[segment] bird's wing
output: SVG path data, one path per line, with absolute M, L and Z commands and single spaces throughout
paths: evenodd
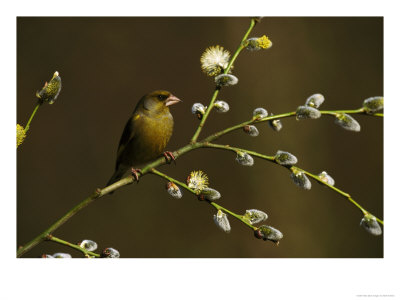
M 135 131 L 136 133 L 135 126 L 135 121 L 137 120 L 134 118 L 140 115 L 134 115 L 133 117 L 128 120 L 126 124 L 120 140 L 117 153 L 117 157 L 120 158 L 122 153 L 130 141 L 132 141 L 135 137 Z M 119 162 L 117 160 L 117 166 Z

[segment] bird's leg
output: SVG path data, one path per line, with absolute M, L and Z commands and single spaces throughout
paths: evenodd
M 140 170 L 142 169 L 135 169 L 133 166 L 131 169 L 132 176 L 135 178 L 135 181 L 139 182 L 139 178 L 138 173 L 141 175 L 143 175 L 142 171 Z
M 176 164 L 175 158 L 172 152 L 168 151 L 165 151 L 163 154 L 166 160 L 166 161 L 168 164 L 172 162 L 170 161 L 172 161 Z

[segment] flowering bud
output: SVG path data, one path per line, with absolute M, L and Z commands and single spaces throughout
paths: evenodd
M 209 76 L 214 76 L 219 74 L 223 72 L 227 68 L 229 61 L 230 57 L 230 53 L 222 47 L 217 45 L 218 46 L 212 46 L 206 49 L 202 55 L 200 60 L 201 64 L 201 70 Z
M 197 116 L 197 118 L 201 120 L 205 112 L 207 107 L 200 103 L 194 103 L 191 109 L 192 113 L 193 114 Z
M 306 106 L 312 107 L 314 108 L 318 108 L 324 101 L 325 100 L 323 95 L 321 94 L 314 94 L 307 98 L 306 102 Z
M 84 240 L 78 245 L 82 248 L 88 251 L 95 251 L 97 248 L 97 243 L 91 240 Z
M 261 119 L 267 117 L 268 115 L 268 113 L 266 109 L 262 108 L 256 108 L 253 112 L 253 118 L 257 119 Z
M 369 233 L 373 235 L 378 236 L 382 234 L 382 232 L 381 228 L 376 219 L 376 217 L 370 214 L 366 214 L 362 219 L 360 225 Z
M 206 175 L 203 171 L 199 170 L 200 171 L 192 171 L 188 177 L 187 178 L 187 183 L 188 187 L 192 189 L 197 193 L 199 193 L 204 189 L 208 187 L 208 182 L 209 184 L 207 173 Z
M 252 156 L 245 152 L 238 151 L 237 154 L 236 161 L 240 164 L 246 166 L 252 166 L 254 164 L 254 160 Z
M 61 77 L 60 77 L 58 72 L 56 71 L 53 76 L 49 83 L 46 82 L 44 86 L 41 90 L 36 92 L 36 96 L 39 100 L 53 104 L 54 102 L 57 98 L 61 90 Z
M 272 42 L 264 35 L 261 37 L 256 37 L 248 39 L 245 43 L 247 51 L 248 50 L 253 51 L 257 51 L 263 49 L 268 49 L 272 47 Z
M 252 125 L 245 125 L 243 128 L 244 132 L 245 132 L 250 135 L 250 136 L 255 137 L 259 135 L 259 132 L 256 126 Z
M 366 99 L 363 103 L 363 107 L 366 113 L 372 114 L 384 108 L 384 98 L 380 96 L 375 96 L 377 97 L 371 97 Z
M 17 149 L 19 145 L 21 145 L 26 137 L 26 133 L 24 127 L 19 124 L 16 125 L 17 137 Z
M 306 190 L 310 190 L 311 188 L 311 183 L 307 176 L 304 174 L 305 173 L 294 168 L 292 168 L 292 172 L 290 176 L 294 183 L 298 186 Z
M 269 240 L 277 244 L 279 244 L 279 241 L 283 238 L 283 234 L 278 230 L 272 227 L 273 226 L 262 225 L 254 231 L 254 233 L 255 237 L 259 239 L 263 239 L 264 241 Z
M 120 256 L 120 255 L 119 251 L 113 248 L 107 248 L 102 251 L 101 256 L 103 258 L 119 258 Z
M 349 115 L 348 114 L 340 113 L 341 114 L 336 114 L 335 123 L 336 124 L 347 130 L 352 131 L 359 132 L 361 128 L 360 127 L 359 123 L 352 117 Z
M 55 258 L 72 258 L 72 256 L 70 254 L 66 253 L 56 253 L 52 255 L 54 259 Z
M 219 209 L 216 215 L 214 215 L 214 221 L 217 226 L 223 231 L 227 233 L 229 233 L 231 230 L 230 224 L 226 214 L 220 210 Z
M 296 111 L 296 118 L 297 120 L 304 119 L 316 119 L 320 117 L 321 115 L 320 111 L 318 109 L 308 106 L 299 106 Z
M 225 113 L 225 112 L 229 111 L 230 108 L 228 103 L 224 101 L 220 100 L 219 100 L 214 103 L 214 106 L 217 112 L 221 113 Z
M 277 119 L 273 119 L 275 120 L 270 120 L 268 121 L 268 125 L 274 130 L 276 131 L 280 131 L 282 129 L 283 125 L 282 126 L 281 120 Z M 270 115 L 271 116 L 273 116 L 272 112 Z
M 265 212 L 255 209 L 249 209 L 251 210 L 246 210 L 246 212 L 243 217 L 248 220 L 251 225 L 264 221 L 268 218 L 268 216 Z
M 172 182 L 168 182 L 166 185 L 167 192 L 174 198 L 178 199 L 182 198 L 182 193 L 178 186 Z
M 235 85 L 238 83 L 238 79 L 236 76 L 229 74 L 221 74 L 215 77 L 215 82 L 217 86 L 230 86 Z
M 213 201 L 217 200 L 221 198 L 221 193 L 216 190 L 208 187 L 203 189 L 202 190 L 200 194 L 203 198 L 208 200 Z
M 293 165 L 297 163 L 297 158 L 293 155 L 291 153 L 279 150 L 278 150 L 275 156 L 275 160 L 278 164 L 283 165 Z
M 335 182 L 333 178 L 329 175 L 328 174 L 327 172 L 323 171 L 317 176 L 322 180 L 322 181 L 329 185 L 334 186 Z

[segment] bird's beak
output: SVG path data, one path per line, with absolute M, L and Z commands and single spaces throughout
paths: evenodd
M 181 100 L 175 96 L 171 94 L 166 100 L 165 105 L 168 106 L 181 102 L 183 101 Z

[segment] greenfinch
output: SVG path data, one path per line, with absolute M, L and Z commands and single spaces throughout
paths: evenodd
M 121 179 L 127 170 L 131 169 L 134 176 L 138 180 L 137 169 L 133 168 L 151 161 L 163 154 L 168 159 L 175 160 L 171 152 L 163 152 L 172 134 L 174 121 L 168 107 L 182 101 L 167 91 L 157 90 L 143 96 L 137 104 L 131 116 L 126 124 L 120 140 L 117 152 L 117 159 L 114 173 L 108 182 L 107 186 Z

